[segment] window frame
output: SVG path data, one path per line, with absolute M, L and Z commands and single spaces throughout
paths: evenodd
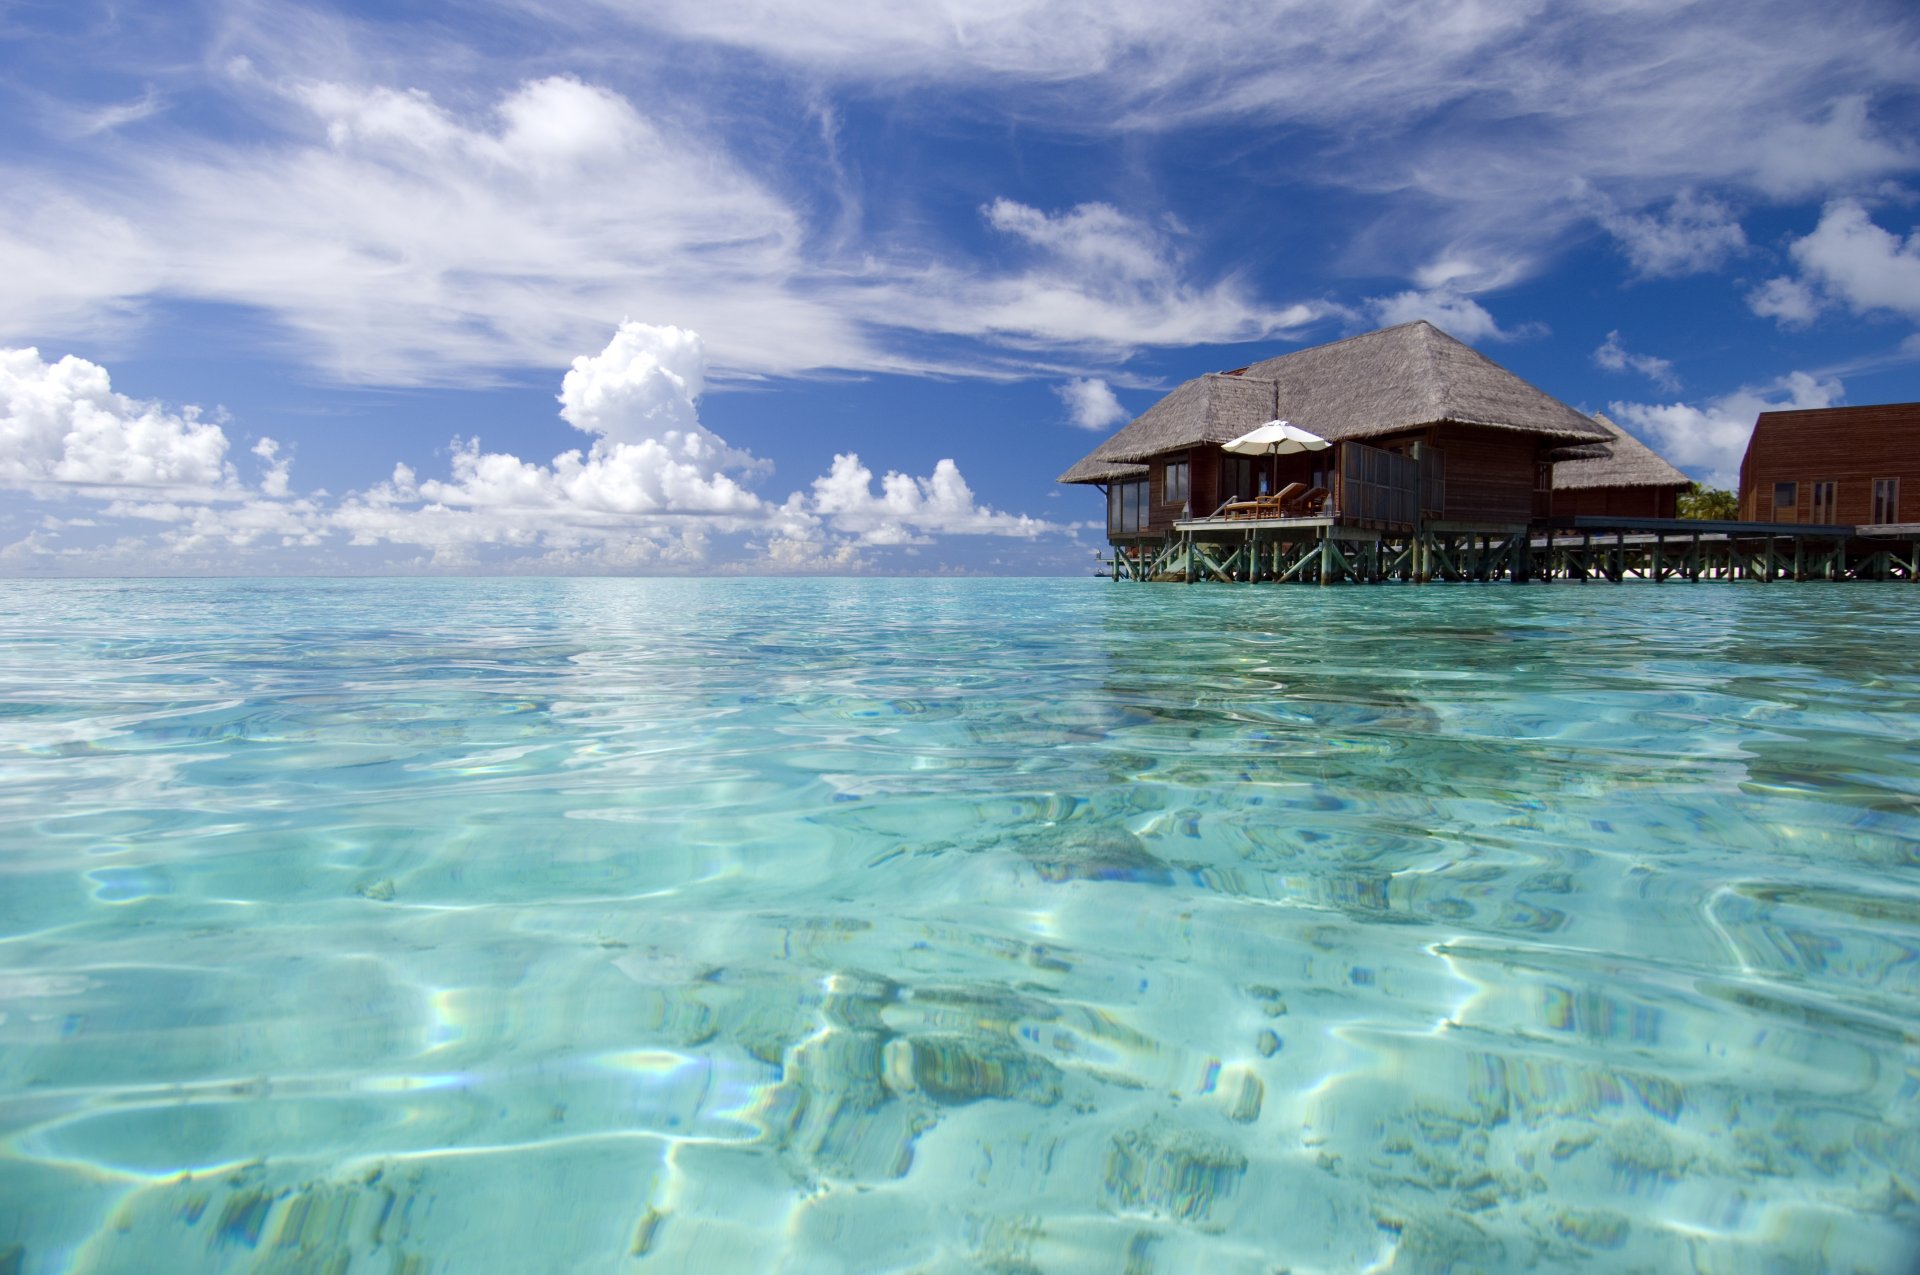
M 1190 458 L 1169 459 L 1163 462 L 1163 502 L 1170 504 L 1185 504 L 1191 498 L 1191 473 Z
M 1812 480 L 1809 484 L 1810 492 L 1809 522 L 1814 525 L 1834 525 L 1837 507 L 1837 480 Z
M 1897 476 L 1872 479 L 1872 512 L 1871 523 L 1878 525 L 1899 522 L 1899 480 Z
M 1150 521 L 1148 484 L 1145 477 L 1116 481 L 1110 484 L 1108 492 L 1108 536 L 1139 534 Z
M 1776 481 L 1773 485 L 1771 512 L 1772 520 L 1776 522 L 1797 522 L 1799 483 L 1795 481 Z M 1784 512 L 1780 498 L 1783 491 L 1789 495 Z

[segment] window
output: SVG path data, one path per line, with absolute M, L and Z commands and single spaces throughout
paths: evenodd
M 1829 480 L 1811 482 L 1810 497 L 1811 501 L 1810 522 L 1819 525 L 1831 525 L 1835 524 L 1836 482 Z
M 1414 453 L 1420 467 L 1421 496 L 1420 503 L 1423 516 L 1442 516 L 1447 506 L 1445 454 L 1443 450 L 1423 443 L 1415 446 Z
M 1898 478 L 1875 478 L 1873 482 L 1871 515 L 1870 522 L 1878 524 L 1898 523 Z
M 1183 504 L 1187 502 L 1190 494 L 1189 483 L 1189 460 L 1168 460 L 1164 466 L 1164 501 L 1171 504 Z
M 1143 479 L 1113 483 L 1108 490 L 1108 530 L 1110 535 L 1139 533 L 1146 521 L 1147 482 Z
M 1797 484 L 1793 482 L 1779 482 L 1774 485 L 1772 516 L 1776 522 L 1790 522 L 1797 521 Z
M 1222 473 L 1224 498 L 1240 500 L 1249 499 L 1257 495 L 1257 477 L 1251 457 L 1229 456 L 1225 460 Z

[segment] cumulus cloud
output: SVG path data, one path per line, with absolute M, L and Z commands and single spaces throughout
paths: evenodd
M 1408 291 L 1369 300 L 1368 307 L 1379 323 L 1390 326 L 1424 319 L 1460 340 L 1470 343 L 1483 340 L 1510 340 L 1536 330 L 1532 328 L 1515 331 L 1502 329 L 1490 312 L 1470 296 L 1465 295 L 1448 283 L 1436 288 Z
M 261 459 L 266 466 L 261 479 L 262 492 L 271 497 L 286 497 L 289 493 L 292 457 L 280 455 L 280 446 L 277 441 L 269 437 L 261 437 L 250 451 Z
M 407 549 L 425 556 L 406 561 L 448 569 L 484 564 L 548 570 L 856 570 L 869 565 L 863 551 L 960 534 L 1033 538 L 1063 527 L 981 505 L 952 459 L 942 459 L 925 479 L 891 471 L 878 481 L 854 453 L 835 455 L 829 472 L 777 504 L 752 490 L 772 469 L 765 460 L 731 446 L 699 422 L 697 399 L 707 379 L 703 343 L 692 331 L 623 321 L 601 352 L 576 358 L 562 380 L 559 415 L 594 441 L 543 463 L 484 448 L 478 439 L 454 439 L 444 476 L 424 476 L 402 462 L 384 479 L 335 501 L 291 491 L 292 458 L 275 438 L 259 437 L 249 450 L 260 466 L 257 487 L 241 482 L 224 428 L 190 408 L 175 412 L 113 392 L 104 367 L 70 356 L 50 365 L 31 349 L 0 351 L 0 483 L 48 500 L 88 500 L 120 538 L 94 550 L 95 560 L 150 569 L 231 567 L 237 551 L 271 563 L 274 551 Z M 95 520 L 48 518 L 5 552 L 9 561 L 54 560 L 69 552 L 62 539 Z
M 1128 418 L 1128 413 L 1105 380 L 1100 378 L 1076 378 L 1054 388 L 1054 392 L 1066 406 L 1069 420 L 1075 427 L 1091 431 L 1100 431 Z
M 578 429 L 615 442 L 640 442 L 675 433 L 684 434 L 699 430 L 695 400 L 704 392 L 705 350 L 697 333 L 674 327 L 656 327 L 625 320 L 601 354 L 576 356 L 562 383 L 560 416 Z
M 1814 231 L 1792 243 L 1789 250 L 1800 274 L 1773 278 L 1747 293 L 1748 306 L 1758 315 L 1774 318 L 1784 327 L 1805 327 L 1823 310 L 1838 304 L 1861 314 L 1882 310 L 1920 319 L 1920 229 L 1911 230 L 1905 238 L 1878 225 L 1858 200 L 1847 198 L 1828 202 Z
M 1680 387 L 1680 380 L 1674 372 L 1671 361 L 1651 355 L 1637 354 L 1626 349 L 1621 342 L 1619 331 L 1609 331 L 1604 343 L 1594 351 L 1593 358 L 1597 365 L 1610 371 L 1623 372 L 1631 370 L 1645 376 L 1663 389 L 1676 390 Z
M 1643 277 L 1676 277 L 1720 269 L 1728 258 L 1747 250 L 1745 233 L 1725 204 L 1683 189 L 1664 211 L 1639 214 L 1620 213 L 1605 203 L 1595 215 L 1602 226 L 1613 235 L 1636 272 Z
M 1860 202 L 1845 198 L 1828 204 L 1814 232 L 1792 244 L 1791 253 L 1808 279 L 1857 312 L 1884 309 L 1920 318 L 1920 230 L 1910 231 L 1905 240 L 1874 223 Z
M 1737 486 L 1738 468 L 1757 416 L 1763 411 L 1813 409 L 1835 405 L 1844 397 L 1844 385 L 1836 378 L 1820 378 L 1797 370 L 1763 387 L 1745 387 L 1698 405 L 1684 403 L 1654 404 L 1615 401 L 1609 405 L 1609 413 L 1621 424 L 1643 438 L 1668 459 L 1708 485 L 1731 489 Z
M 886 473 L 877 492 L 873 489 L 873 474 L 854 453 L 836 454 L 829 473 L 813 480 L 811 509 L 838 531 L 852 533 L 864 544 L 880 545 L 924 542 L 928 534 L 990 534 L 1031 538 L 1056 527 L 1028 516 L 1002 513 L 980 505 L 952 459 L 941 459 L 928 479 L 893 472 Z
M 114 392 L 106 368 L 70 354 L 48 364 L 35 348 L 0 350 L 0 484 L 24 489 L 83 488 L 109 494 L 138 493 L 219 498 L 238 495 L 236 472 L 226 459 L 228 441 L 222 428 L 192 407 L 176 412 Z

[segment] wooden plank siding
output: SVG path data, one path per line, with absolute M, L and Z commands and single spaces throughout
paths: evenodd
M 1604 488 L 1562 489 L 1553 491 L 1550 512 L 1553 517 L 1677 518 L 1677 491 L 1669 487 L 1608 487 Z
M 1445 506 L 1433 516 L 1455 523 L 1498 526 L 1528 523 L 1532 516 L 1537 467 L 1546 444 L 1537 436 L 1501 429 L 1445 423 L 1369 441 L 1366 445 L 1407 455 L 1416 443 L 1444 453 Z M 1229 491 L 1227 463 L 1234 458 L 1215 445 L 1157 454 L 1145 461 L 1148 498 L 1147 518 L 1138 532 L 1110 536 L 1114 542 L 1159 541 L 1173 532 L 1175 522 L 1187 517 L 1206 517 L 1236 493 Z M 1331 451 L 1251 458 L 1256 477 L 1267 476 L 1267 491 L 1277 491 L 1296 481 L 1306 489 L 1320 484 L 1332 490 L 1336 509 L 1341 506 L 1337 452 Z M 1166 494 L 1166 462 L 1184 460 L 1189 464 L 1189 495 L 1186 501 L 1168 501 Z
M 1445 453 L 1446 491 L 1445 520 L 1461 523 L 1526 524 L 1532 517 L 1537 462 L 1543 447 L 1540 437 L 1515 431 L 1446 423 L 1428 430 L 1431 445 Z
M 1760 413 L 1740 469 L 1739 517 L 1750 521 L 1814 522 L 1813 484 L 1834 483 L 1833 513 L 1820 519 L 1848 526 L 1882 522 L 1920 522 L 1920 402 Z M 1897 479 L 1897 503 L 1893 518 L 1875 518 L 1872 506 L 1875 479 Z M 1795 483 L 1795 500 L 1790 508 L 1774 508 L 1775 484 Z

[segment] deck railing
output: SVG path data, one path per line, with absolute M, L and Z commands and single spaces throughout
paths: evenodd
M 1340 466 L 1339 511 L 1344 521 L 1411 526 L 1417 524 L 1421 481 L 1421 465 L 1411 458 L 1355 442 L 1346 442 L 1340 445 Z

